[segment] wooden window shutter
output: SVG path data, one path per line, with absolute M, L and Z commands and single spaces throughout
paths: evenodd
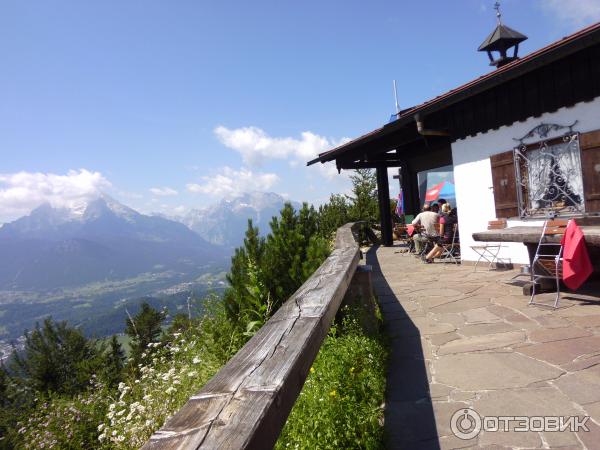
M 585 205 L 586 212 L 600 212 L 600 130 L 580 134 L 580 139 L 581 159 Z
M 493 187 L 496 215 L 498 219 L 518 216 L 518 202 L 513 150 L 490 156 L 493 183 Z

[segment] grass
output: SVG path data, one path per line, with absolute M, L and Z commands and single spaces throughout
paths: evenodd
M 355 310 L 347 314 L 341 325 L 332 328 L 321 349 L 311 369 L 302 391 L 289 417 L 276 446 L 277 449 L 295 448 L 306 449 L 353 448 L 376 449 L 383 448 L 382 406 L 384 399 L 387 347 L 380 333 L 371 336 L 359 325 L 360 310 Z

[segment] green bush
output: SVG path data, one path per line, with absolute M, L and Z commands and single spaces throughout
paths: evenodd
M 380 336 L 369 336 L 361 329 L 356 316 L 351 313 L 344 319 L 343 324 L 332 328 L 310 370 L 309 375 L 276 445 L 277 449 L 296 448 L 304 449 L 351 448 L 377 449 L 383 447 L 382 406 L 384 398 L 387 351 L 385 344 Z

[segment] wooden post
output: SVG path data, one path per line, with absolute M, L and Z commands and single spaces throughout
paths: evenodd
M 393 244 L 391 211 L 389 193 L 389 189 L 387 167 L 383 166 L 379 166 L 376 170 L 377 174 L 377 178 L 378 196 L 381 222 L 382 240 L 384 246 L 392 246 Z
M 417 174 L 412 171 L 405 164 L 401 166 L 401 173 L 402 187 L 404 195 L 404 202 L 405 214 L 410 215 L 417 215 L 420 211 L 419 196 L 418 181 Z

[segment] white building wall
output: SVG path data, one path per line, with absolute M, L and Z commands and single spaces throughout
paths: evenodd
M 569 125 L 578 119 L 578 124 L 574 127 L 574 131 L 585 132 L 600 129 L 600 96 L 591 102 L 577 104 L 570 108 L 563 108 L 553 113 L 547 113 L 537 118 L 532 118 L 493 130 L 453 142 L 452 151 L 459 223 L 460 227 L 461 251 L 463 260 L 472 261 L 477 260 L 478 256 L 469 246 L 483 244 L 473 240 L 472 233 L 486 230 L 488 221 L 495 219 L 495 210 L 490 156 L 513 149 L 516 143 L 512 138 L 520 138 L 542 122 Z M 528 264 L 528 255 L 525 245 L 518 243 L 504 243 L 509 247 L 501 249 L 500 258 L 510 258 L 513 263 Z M 538 226 L 543 222 L 533 221 L 508 220 L 508 226 Z M 548 136 L 550 138 L 562 135 L 565 130 L 560 130 Z

